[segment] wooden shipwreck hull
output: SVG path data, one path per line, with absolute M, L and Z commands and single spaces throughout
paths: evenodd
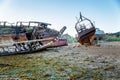
M 0 56 L 5 55 L 16 54 L 29 53 L 39 51 L 47 48 L 51 46 L 54 41 L 54 39 L 48 39 L 50 38 L 46 39 L 48 38 L 44 39 L 34 40 L 26 41 L 16 42 L 10 43 L 8 44 L 4 43 L 0 45 Z M 44 41 L 49 41 L 49 42 L 45 44 L 41 44 L 41 42 L 46 42 Z
M 57 31 L 53 29 L 48 28 L 47 26 L 51 24 L 40 22 L 35 22 L 31 21 L 29 22 L 18 22 L 14 25 L 10 24 L 9 26 L 7 23 L 8 22 L 0 22 L 0 55 L 6 55 L 22 53 L 29 53 L 39 51 L 43 49 L 45 49 L 51 47 L 56 44 L 56 40 L 58 42 L 59 38 L 63 33 L 65 31 L 66 27 L 64 27 L 59 31 Z M 61 43 L 58 45 L 58 44 L 55 46 L 61 46 L 62 44 L 63 46 L 63 42 L 61 45 Z M 29 23 L 26 25 L 22 23 L 24 23 Z
M 80 12 L 80 17 L 75 25 L 75 29 L 76 29 L 78 35 L 77 38 L 78 42 L 83 45 L 86 44 L 90 44 L 91 45 L 94 40 L 95 36 L 95 32 L 96 30 L 92 22 L 90 22 L 92 21 L 87 18 L 81 15 L 81 14 Z M 86 23 L 87 21 L 87 25 Z M 89 28 L 88 29 L 88 27 L 89 27 Z

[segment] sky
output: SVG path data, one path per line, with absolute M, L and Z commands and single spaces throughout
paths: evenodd
M 66 33 L 70 34 L 71 36 L 75 36 L 77 33 L 75 29 L 76 17 L 79 17 L 79 12 L 80 12 L 86 17 L 90 19 L 95 23 L 95 27 L 105 31 L 105 33 L 109 33 L 116 32 L 120 31 L 120 0 L 0 0 L 0 21 L 16 22 L 17 21 L 37 21 L 50 23 L 53 25 L 48 27 L 55 29 L 59 31 L 63 26 L 67 26 L 67 28 L 65 32 Z

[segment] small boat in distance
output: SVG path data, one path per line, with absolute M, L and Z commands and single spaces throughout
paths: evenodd
M 95 36 L 95 32 L 96 30 L 94 25 L 91 20 L 81 15 L 81 12 L 80 15 L 79 20 L 77 17 L 77 23 L 75 24 L 75 28 L 77 32 L 78 36 L 77 34 L 77 41 L 82 45 L 88 44 L 91 45 L 94 40 Z

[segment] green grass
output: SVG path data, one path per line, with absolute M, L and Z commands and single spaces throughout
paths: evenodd
M 16 79 L 33 80 L 62 80 L 60 79 L 65 80 L 74 80 L 78 79 L 82 80 L 87 79 L 87 80 L 91 79 L 96 80 L 104 80 L 104 71 L 103 73 L 102 69 L 97 69 L 97 70 L 85 68 L 79 67 L 75 65 L 70 64 L 64 61 L 61 61 L 57 58 L 51 58 L 40 56 L 35 57 L 31 57 L 24 55 L 14 55 L 10 56 L 6 56 L 0 57 L 0 79 L 11 79 L 9 80 Z
M 75 38 L 67 34 L 64 35 L 60 38 L 67 39 L 68 43 L 76 43 L 77 41 Z
M 111 37 L 106 40 L 107 41 L 111 42 L 116 41 L 120 41 L 120 37 Z

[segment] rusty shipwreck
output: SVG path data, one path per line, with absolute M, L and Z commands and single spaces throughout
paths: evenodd
M 29 53 L 41 50 L 41 49 L 45 49 L 49 47 L 59 46 L 66 45 L 67 45 L 67 41 L 65 40 L 61 40 L 60 37 L 62 35 L 66 28 L 65 26 L 59 31 L 49 28 L 48 26 L 52 24 L 42 22 L 32 21 L 27 22 L 19 21 L 14 24 L 6 22 L 7 21 L 3 21 L 1 22 L 0 23 L 0 56 L 3 55 L 15 54 L 22 53 Z
M 88 44 L 91 45 L 94 40 L 95 36 L 95 30 L 96 30 L 94 25 L 91 20 L 83 16 L 82 15 L 80 12 L 80 16 L 81 17 L 77 18 L 77 21 L 75 25 L 75 28 L 77 32 L 77 41 L 82 45 Z

